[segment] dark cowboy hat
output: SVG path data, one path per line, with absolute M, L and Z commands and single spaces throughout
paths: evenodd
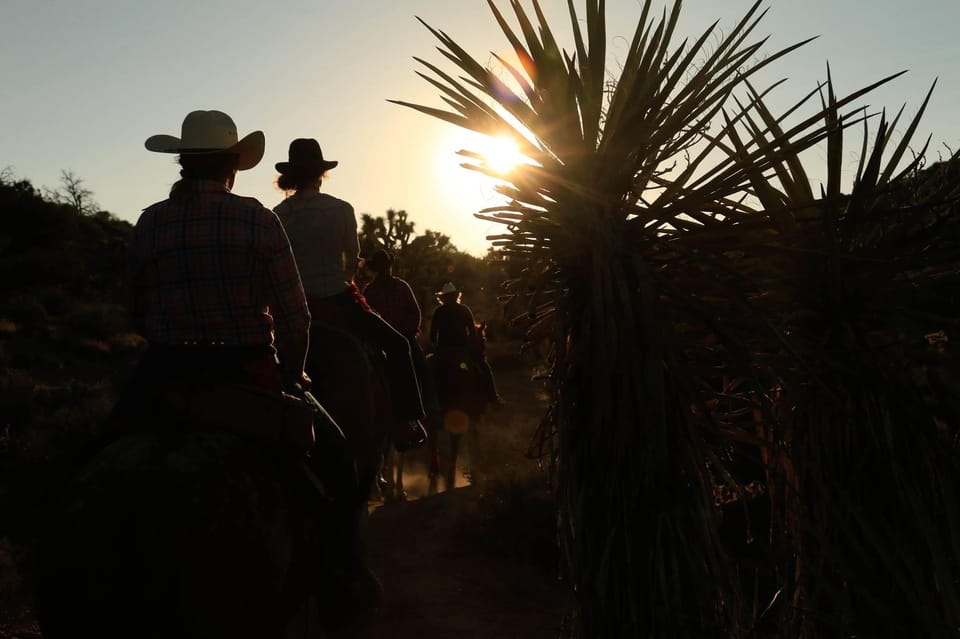
M 383 249 L 377 249 L 370 258 L 364 260 L 364 265 L 376 271 L 384 271 L 392 266 L 394 262 L 394 258 L 391 253 Z
M 289 146 L 287 162 L 279 162 L 274 165 L 276 169 L 280 174 L 301 177 L 308 177 L 319 176 L 338 165 L 338 161 L 329 161 L 325 160 L 318 142 L 314 138 L 306 139 L 300 138 L 292 141 Z

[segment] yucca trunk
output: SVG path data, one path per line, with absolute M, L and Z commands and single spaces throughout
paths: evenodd
M 715 536 L 714 505 L 704 498 L 711 493 L 691 426 L 671 393 L 664 366 L 664 350 L 659 328 L 657 302 L 638 256 L 608 244 L 593 243 L 591 249 L 560 265 L 566 292 L 557 309 L 567 346 L 557 363 L 560 375 L 558 390 L 560 541 L 579 594 L 574 637 L 719 637 L 728 620 L 717 604 L 720 586 L 729 570 L 713 552 L 719 545 Z M 612 244 L 617 235 L 611 227 L 605 234 Z

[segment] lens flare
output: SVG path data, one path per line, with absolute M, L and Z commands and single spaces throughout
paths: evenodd
M 470 418 L 466 413 L 460 410 L 454 409 L 449 411 L 444 415 L 443 426 L 446 431 L 453 434 L 462 434 L 468 431 L 470 426 Z

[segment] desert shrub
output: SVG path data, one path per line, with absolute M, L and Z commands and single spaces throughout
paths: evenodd
M 119 355 L 130 355 L 142 352 L 146 348 L 147 342 L 140 334 L 130 332 L 119 333 L 110 337 L 107 341 L 112 353 Z
M 0 338 L 9 337 L 17 333 L 17 327 L 16 323 L 5 318 L 0 318 Z
M 55 348 L 50 344 L 36 339 L 21 331 L 4 341 L 3 357 L 4 365 L 16 369 L 36 369 L 46 367 L 59 367 L 61 359 Z
M 52 456 L 80 449 L 95 437 L 116 400 L 117 395 L 114 385 L 107 380 L 90 384 L 75 380 L 63 385 L 38 385 L 32 412 L 31 427 L 20 434 L 19 448 L 22 455 L 29 458 Z
M 13 321 L 27 332 L 42 332 L 46 330 L 49 319 L 48 313 L 41 302 L 32 296 L 20 295 L 12 298 L 0 305 L 0 317 Z
M 11 597 L 19 591 L 21 585 L 22 579 L 17 568 L 17 564 L 14 548 L 9 539 L 5 538 L 0 538 L 0 598 L 6 599 Z
M 92 305 L 84 305 L 76 309 L 66 317 L 64 321 L 65 337 L 71 340 L 81 340 L 85 339 L 106 340 L 111 337 L 126 330 L 128 325 L 128 318 L 126 309 L 122 306 L 109 304 L 94 304 Z
M 16 252 L 0 257 L 0 290 L 23 292 L 33 291 L 43 287 L 60 285 L 75 288 L 82 284 L 86 270 L 82 259 L 71 252 L 68 247 L 33 247 L 27 252 Z
M 0 370 L 0 402 L 9 402 L 12 398 L 24 396 L 28 398 L 34 387 L 34 381 L 30 372 L 26 370 L 6 367 Z
M 34 379 L 29 371 L 6 367 L 2 367 L 0 371 L 0 454 L 5 455 L 14 453 L 17 448 L 17 436 L 29 423 L 30 419 L 34 384 Z
M 43 306 L 51 316 L 63 316 L 72 311 L 76 303 L 74 296 L 64 290 L 60 287 L 51 287 L 38 292 L 37 296 Z

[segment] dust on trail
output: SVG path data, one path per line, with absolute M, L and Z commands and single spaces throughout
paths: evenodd
M 550 555 L 546 552 L 500 551 L 511 546 L 510 522 L 490 524 L 489 495 L 505 485 L 545 482 L 536 461 L 526 457 L 527 448 L 547 405 L 541 386 L 531 380 L 532 368 L 516 358 L 491 359 L 506 406 L 489 414 L 466 439 L 455 489 L 446 490 L 441 479 L 438 494 L 431 494 L 424 448 L 407 455 L 404 487 L 409 501 L 384 505 L 377 503 L 369 518 L 368 537 L 371 564 L 384 586 L 383 607 L 362 639 L 462 639 L 481 638 L 554 639 L 559 636 L 569 594 L 558 579 L 556 564 L 546 566 L 524 555 Z M 553 533 L 549 510 L 542 539 L 545 546 L 552 544 Z M 485 535 L 495 535 L 503 539 L 485 539 Z M 529 536 L 529 530 L 517 531 Z

